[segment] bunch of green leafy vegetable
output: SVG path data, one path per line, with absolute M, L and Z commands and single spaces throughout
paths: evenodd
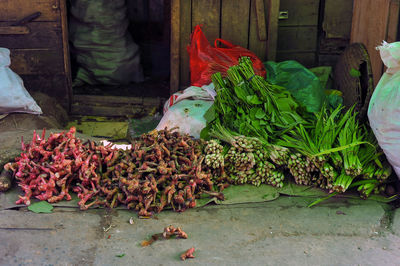
M 282 87 L 268 83 L 264 78 L 255 74 L 253 69 L 251 60 L 247 57 L 243 57 L 239 60 L 239 64 L 230 68 L 227 72 L 227 76 L 224 80 L 220 72 L 215 74 L 211 77 L 217 93 L 214 104 L 206 113 L 207 127 L 202 131 L 201 138 L 209 138 L 209 132 L 216 124 L 220 124 L 224 127 L 239 134 L 251 137 L 257 137 L 264 142 L 273 143 L 279 135 L 299 124 L 308 122 L 299 114 L 303 111 L 288 91 Z

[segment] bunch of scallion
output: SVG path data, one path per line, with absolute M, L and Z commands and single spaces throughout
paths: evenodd
M 230 182 L 236 184 L 252 184 L 258 186 L 262 184 L 268 184 L 277 187 L 283 187 L 284 176 L 283 169 L 276 166 L 273 162 L 269 160 L 270 156 L 270 149 L 265 146 L 262 141 L 256 138 L 236 135 L 223 127 L 218 123 L 210 131 L 210 135 L 214 138 L 222 140 L 228 144 L 229 148 L 226 153 L 224 159 L 224 170 Z

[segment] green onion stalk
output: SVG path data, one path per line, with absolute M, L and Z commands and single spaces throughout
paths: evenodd
M 277 168 L 269 159 L 271 146 L 269 146 L 269 150 L 259 139 L 255 138 L 240 136 L 235 135 L 218 123 L 216 123 L 215 127 L 210 130 L 210 136 L 221 140 L 229 144 L 230 146 L 225 156 L 225 170 L 228 177 L 230 177 L 232 183 L 239 184 L 252 184 L 258 186 L 262 184 L 269 184 L 278 187 L 283 187 L 284 177 L 283 170 Z
M 371 193 L 378 194 L 380 191 L 379 187 L 379 183 L 377 182 L 368 182 L 370 183 L 366 183 L 359 186 L 358 187 L 357 189 L 360 194 L 361 197 L 365 199 L 369 197 Z
M 205 156 L 205 157 L 204 161 L 206 165 L 215 170 L 215 169 L 219 169 L 224 168 L 224 162 L 223 147 L 220 143 L 219 140 L 213 139 L 208 141 L 207 142 L 204 148 Z

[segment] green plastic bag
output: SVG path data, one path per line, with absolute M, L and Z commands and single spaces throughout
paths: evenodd
M 339 105 L 343 105 L 343 99 L 342 94 L 340 91 L 332 89 L 333 85 L 332 71 L 332 67 L 328 66 L 322 66 L 318 67 L 310 68 L 309 70 L 317 76 L 320 81 L 321 85 L 324 89 L 325 97 L 326 95 L 325 99 L 327 106 L 332 107 L 330 108 L 336 109 Z
M 285 87 L 302 106 L 306 108 L 307 111 L 312 112 L 316 112 L 320 110 L 325 100 L 325 93 L 320 81 L 316 75 L 296 61 L 290 60 L 277 63 L 278 62 L 269 61 L 264 64 L 266 68 L 267 72 L 266 80 L 273 84 L 279 85 Z

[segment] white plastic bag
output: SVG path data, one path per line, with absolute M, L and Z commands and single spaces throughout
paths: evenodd
M 206 122 L 204 115 L 209 108 L 213 105 L 215 95 L 216 95 L 213 84 L 207 86 L 197 87 L 193 86 L 189 87 L 182 92 L 175 93 L 164 105 L 164 115 L 156 129 L 161 130 L 167 128 L 169 129 L 177 127 L 179 132 L 188 134 L 199 139 L 201 130 L 206 126 Z
M 211 84 L 202 86 L 202 87 L 191 86 L 187 88 L 183 91 L 179 91 L 170 96 L 169 100 L 164 104 L 163 113 L 165 114 L 171 106 L 185 99 L 202 100 L 210 101 L 214 101 L 214 97 L 216 96 L 215 88 L 212 82 Z
M 42 114 L 42 110 L 24 87 L 22 79 L 18 75 L 12 71 L 9 67 L 11 63 L 10 58 L 10 50 L 5 48 L 0 48 L 0 114 L 5 114 L 15 112 L 19 112 L 35 114 Z
M 374 133 L 389 162 L 393 167 L 400 180 L 400 42 L 390 43 L 391 44 L 384 42 L 381 46 L 377 48 L 380 52 L 381 58 L 387 69 L 386 73 L 384 73 L 376 87 L 370 101 L 368 113 L 369 122 Z

